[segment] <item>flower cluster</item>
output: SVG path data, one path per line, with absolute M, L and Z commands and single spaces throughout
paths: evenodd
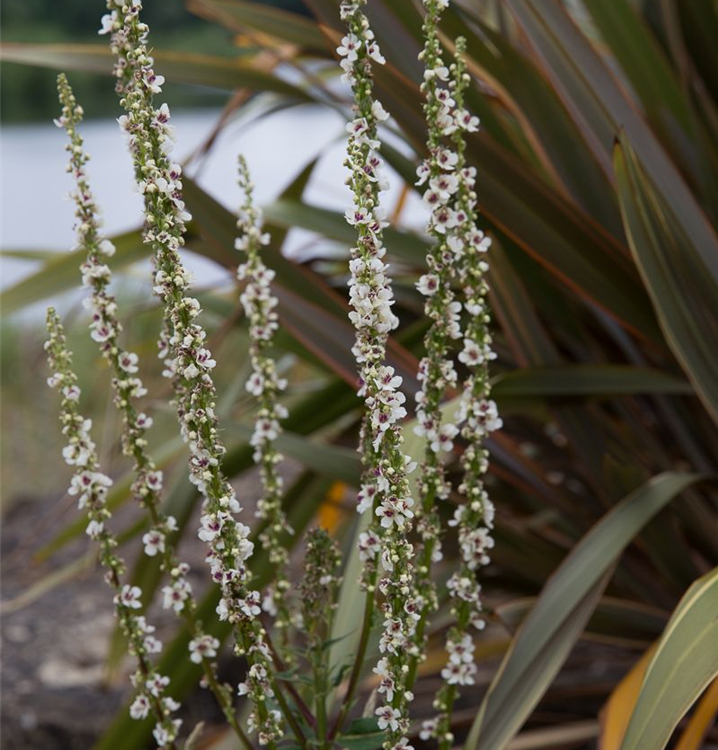
M 108 527 L 111 514 L 106 505 L 107 492 L 112 483 L 111 479 L 99 471 L 99 462 L 95 445 L 90 434 L 92 423 L 81 415 L 78 405 L 80 394 L 61 322 L 51 307 L 47 315 L 48 340 L 45 346 L 51 373 L 47 383 L 54 388 L 59 388 L 62 395 L 60 417 L 63 434 L 69 442 L 62 453 L 66 463 L 76 469 L 68 493 L 78 497 L 78 507 L 87 512 L 88 522 L 86 533 L 99 544 L 101 561 L 107 572 L 105 578 L 115 593 L 114 598 L 115 612 L 123 632 L 128 640 L 130 653 L 137 659 L 137 669 L 131 678 L 137 694 L 130 708 L 131 717 L 144 720 L 151 713 L 156 721 L 153 732 L 158 748 L 174 748 L 181 720 L 172 718 L 180 705 L 166 693 L 170 679 L 158 672 L 149 655 L 160 652 L 163 644 L 153 635 L 154 629 L 139 612 L 142 607 L 140 587 L 121 583 L 126 569 L 124 561 L 114 552 L 118 542 Z
M 317 743 L 327 747 L 327 697 L 330 685 L 329 652 L 327 642 L 331 635 L 333 619 L 337 604 L 338 593 L 342 580 L 340 573 L 342 561 L 341 551 L 325 529 L 315 528 L 308 532 L 304 564 L 304 573 L 299 588 L 301 607 L 300 615 L 301 627 L 307 642 L 307 657 L 310 664 L 313 680 L 311 695 L 315 710 Z
M 377 125 L 389 117 L 381 105 L 373 99 L 371 61 L 381 64 L 384 60 L 362 8 L 366 0 L 345 0 L 341 5 L 341 15 L 349 30 L 338 49 L 345 78 L 351 85 L 354 97 L 354 118 L 346 127 L 349 134 L 346 164 L 350 171 L 348 182 L 354 198 L 354 207 L 346 212 L 346 219 L 356 230 L 359 239 L 350 254 L 350 318 L 356 330 L 356 341 L 353 349 L 360 371 L 359 395 L 363 397 L 366 409 L 362 426 L 361 447 L 365 468 L 358 506 L 360 512 L 371 511 L 374 520 L 360 538 L 360 553 L 366 565 L 363 582 L 371 594 L 381 566 L 384 572 L 377 585 L 383 596 L 384 630 L 380 642 L 383 696 L 387 703 L 376 710 L 379 726 L 388 729 L 387 749 L 407 746 L 405 735 L 408 729 L 408 708 L 413 696 L 403 685 L 421 604 L 411 595 L 413 546 L 406 538 L 412 526 L 414 500 L 410 496 L 407 475 L 413 468 L 410 458 L 403 453 L 400 421 L 406 414 L 405 397 L 399 389 L 402 379 L 385 363 L 387 334 L 399 324 L 392 310 L 393 299 L 381 230 L 386 226 L 378 195 L 385 186 L 380 171 L 381 163 Z
M 439 63 L 428 77 L 446 81 L 448 86 L 436 89 L 436 97 L 441 102 L 436 118 L 443 135 L 450 143 L 437 152 L 438 161 L 448 166 L 451 201 L 434 212 L 436 230 L 446 235 L 447 246 L 453 252 L 455 273 L 461 292 L 461 301 L 467 314 L 459 360 L 468 370 L 455 420 L 467 445 L 462 457 L 463 480 L 458 489 L 466 500 L 456 510 L 450 525 L 457 528 L 462 562 L 447 584 L 452 601 L 452 612 L 456 620 L 447 637 L 448 664 L 442 673 L 444 684 L 434 703 L 440 715 L 424 725 L 424 735 L 438 737 L 441 750 L 448 750 L 453 740 L 450 730 L 450 719 L 458 686 L 474 684 L 473 645 L 468 630 L 471 626 L 483 629 L 481 587 L 477 580 L 476 569 L 489 563 L 488 551 L 493 547 L 492 533 L 494 509 L 484 486 L 484 476 L 488 468 L 488 452 L 485 446 L 486 435 L 502 426 L 495 404 L 490 398 L 489 362 L 495 358 L 489 326 L 490 315 L 486 299 L 489 290 L 484 276 L 489 267 L 483 257 L 490 246 L 490 240 L 477 226 L 476 168 L 466 165 L 466 134 L 477 131 L 479 120 L 465 109 L 464 95 L 469 79 L 463 59 L 465 41 L 460 37 L 456 42 L 455 58 L 449 69 Z M 431 163 L 425 163 L 419 170 L 420 181 L 429 180 L 429 200 L 439 200 L 443 183 L 431 182 Z M 424 0 L 429 9 L 435 0 Z
M 266 527 L 258 537 L 276 571 L 272 587 L 265 597 L 263 605 L 266 611 L 275 617 L 275 624 L 283 632 L 289 625 L 289 615 L 285 600 L 290 586 L 285 570 L 289 557 L 282 539 L 292 532 L 282 508 L 283 480 L 277 469 L 284 456 L 276 449 L 276 441 L 281 433 L 280 421 L 288 416 L 286 409 L 279 401 L 279 394 L 286 389 L 286 379 L 279 377 L 275 360 L 269 353 L 278 326 L 277 299 L 273 294 L 271 284 L 276 274 L 263 263 L 260 248 L 270 243 L 270 235 L 263 231 L 262 210 L 254 205 L 252 184 L 245 159 L 240 155 L 238 162 L 239 185 L 244 197 L 237 224 L 239 234 L 234 247 L 247 255 L 247 260 L 238 266 L 237 279 L 246 284 L 240 299 L 249 323 L 252 372 L 246 385 L 247 390 L 256 398 L 259 406 L 251 443 L 254 448 L 254 460 L 260 467 L 263 492 L 258 504 L 257 516 L 266 522 Z
M 213 579 L 221 588 L 222 596 L 216 612 L 235 626 L 235 652 L 246 656 L 250 666 L 247 680 L 240 687 L 240 692 L 249 695 L 255 705 L 250 725 L 258 730 L 260 744 L 271 744 L 283 734 L 278 713 L 268 706 L 272 692 L 267 681 L 272 667 L 265 631 L 258 620 L 260 593 L 251 589 L 247 561 L 253 550 L 249 528 L 234 518 L 241 508 L 234 491 L 219 466 L 226 449 L 220 439 L 215 408 L 216 393 L 210 371 L 217 365 L 206 345 L 206 332 L 196 319 L 200 312 L 199 301 L 188 295 L 189 277 L 178 253 L 184 243 L 185 223 L 189 218 L 182 198 L 181 168 L 169 159 L 172 141 L 168 106 L 155 107 L 153 97 L 160 92 L 163 78 L 155 73 L 147 45 L 148 27 L 140 19 L 141 1 L 108 0 L 108 11 L 101 32 L 111 33 L 111 50 L 119 57 L 115 67 L 118 93 L 126 113 L 119 122 L 127 135 L 139 191 L 144 196 L 146 221 L 144 239 L 153 249 L 155 266 L 154 289 L 164 303 L 165 321 L 159 354 L 165 359 L 167 376 L 171 377 L 182 434 L 190 448 L 190 477 L 203 496 L 203 509 L 198 536 L 209 545 L 208 561 Z
M 85 170 L 89 157 L 84 150 L 82 137 L 77 129 L 83 115 L 66 77 L 62 73 L 58 78 L 58 91 L 63 113 L 55 123 L 67 131 L 70 140 L 66 148 L 70 154 L 69 172 L 73 174 L 76 188 L 72 196 L 76 205 L 77 229 L 77 247 L 85 251 L 86 258 L 81 268 L 84 286 L 90 288 L 91 294 L 85 301 L 91 312 L 91 336 L 99 342 L 101 352 L 111 369 L 115 404 L 123 416 L 123 452 L 133 458 L 135 477 L 132 487 L 133 495 L 148 512 L 152 527 L 142 537 L 145 554 L 151 557 L 159 556 L 163 571 L 169 575 L 170 581 L 163 589 L 163 605 L 182 617 L 191 636 L 190 659 L 203 666 L 206 680 L 231 723 L 236 723 L 230 692 L 216 680 L 215 650 L 193 648 L 192 644 L 206 643 L 209 637 L 204 634 L 195 616 L 196 606 L 188 579 L 189 565 L 178 560 L 170 537 L 178 526 L 174 517 L 164 515 L 160 508 L 163 479 L 147 450 L 146 431 L 152 426 L 152 419 L 135 408 L 134 400 L 146 392 L 138 376 L 139 364 L 137 355 L 122 348 L 119 339 L 122 327 L 118 318 L 116 301 L 108 290 L 111 274 L 103 258 L 115 252 L 112 243 L 101 237 L 99 211 L 92 194 Z
M 442 59 L 438 28 L 442 10 L 449 4 L 446 0 L 424 0 L 426 11 L 423 24 L 424 47 L 419 57 L 424 62 L 424 77 L 421 88 L 425 98 L 424 111 L 427 129 L 427 156 L 417 170 L 418 186 L 425 185 L 423 199 L 430 211 L 427 231 L 433 241 L 426 256 L 427 272 L 418 280 L 417 289 L 426 297 L 424 312 L 432 322 L 424 337 L 425 355 L 420 362 L 418 374 L 421 388 L 416 395 L 416 434 L 425 437 L 426 445 L 421 471 L 417 527 L 422 543 L 417 568 L 416 587 L 425 605 L 417 632 L 417 649 L 423 651 L 423 638 L 429 612 L 437 607 L 436 591 L 431 576 L 432 563 L 441 560 L 441 525 L 436 501 L 446 501 L 451 488 L 446 479 L 443 461 L 445 455 L 453 450 L 453 442 L 459 432 L 459 426 L 445 419 L 442 407 L 446 395 L 457 386 L 457 374 L 451 354 L 452 342 L 461 337 L 460 320 L 461 306 L 453 290 L 462 247 L 457 235 L 463 216 L 457 205 L 460 178 L 456 173 L 459 156 L 447 141 L 448 133 L 457 122 L 456 102 L 446 84 L 450 74 Z M 409 681 L 415 679 L 417 665 L 413 663 Z

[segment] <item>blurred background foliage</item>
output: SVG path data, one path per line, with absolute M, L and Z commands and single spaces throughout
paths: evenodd
M 478 167 L 483 226 L 494 236 L 490 276 L 496 331 L 495 395 L 507 426 L 492 441 L 491 492 L 498 508 L 494 564 L 483 574 L 491 624 L 479 647 L 488 660 L 504 656 L 501 671 L 488 670 L 457 716 L 456 737 L 473 750 L 515 748 L 659 749 L 671 740 L 678 750 L 715 746 L 716 689 L 705 690 L 718 673 L 716 614 L 718 414 L 718 244 L 714 227 L 718 209 L 718 19 L 717 4 L 700 0 L 457 0 L 444 18 L 444 42 L 464 34 L 473 84 L 468 101 L 484 128 L 469 141 L 469 157 Z M 357 531 L 352 496 L 359 472 L 354 447 L 358 417 L 345 294 L 347 246 L 352 235 L 338 211 L 304 200 L 316 163 L 311 161 L 265 209 L 273 237 L 268 263 L 276 268 L 282 326 L 278 355 L 291 378 L 285 451 L 303 468 L 285 501 L 298 529 L 318 518 L 330 526 L 349 557 L 338 636 L 358 617 L 351 553 Z M 341 36 L 336 0 L 309 0 L 281 8 L 246 0 L 188 0 L 187 7 L 147 1 L 159 71 L 194 98 L 223 90 L 222 128 L 251 102 L 255 118 L 309 103 L 347 113 L 347 92 L 338 84 L 333 50 Z M 415 165 L 422 154 L 424 136 L 419 91 L 420 12 L 415 1 L 369 0 L 369 15 L 389 64 L 377 72 L 377 93 L 394 117 L 384 154 L 403 186 L 386 243 L 393 263 L 400 328 L 390 351 L 411 393 L 425 324 L 414 283 L 424 263 L 425 241 L 410 214 Z M 41 38 L 46 3 L 4 2 L 9 23 L 2 55 L 23 91 L 43 68 L 109 73 L 110 55 L 90 39 L 100 10 L 85 2 L 63 3 L 62 22 Z M 251 467 L 246 431 L 252 418 L 242 389 L 247 346 L 235 288 L 202 289 L 205 322 L 214 338 L 229 450 L 225 468 L 237 479 Z M 14 429 L 29 435 L 4 451 L 47 451 L 32 425 L 53 417 L 47 399 L 28 384 L 42 379 L 38 340 L 10 328 L 3 341 L 3 385 L 25 393 Z M 189 178 L 185 196 L 194 219 L 187 248 L 232 273 L 234 216 Z M 2 293 L 7 313 L 74 288 L 79 257 L 67 253 Z M 133 292 L 131 269 L 122 286 L 134 349 L 144 356 L 155 406 L 162 412 L 163 386 L 150 356 L 157 329 L 156 303 Z M 166 413 L 154 438 L 176 481 L 166 501 L 188 536 L 196 496 L 184 479 L 182 453 Z M 118 507 L 128 500 L 113 425 L 100 418 L 107 406 L 104 381 L 92 370 L 93 352 L 79 343 L 82 331 L 74 334 L 99 420 L 104 424 L 109 465 L 120 479 L 112 500 Z M 417 708 L 428 712 L 446 619 L 443 609 L 434 622 Z M 147 728 L 122 714 L 97 747 L 129 750 L 147 739 Z M 196 677 L 180 634 L 162 664 L 185 692 Z M 281 255 L 288 229 L 310 231 L 323 252 L 293 261 Z M 121 273 L 146 254 L 135 231 L 119 238 L 114 270 Z M 568 685 L 559 679 L 579 640 L 589 654 L 579 681 Z M 82 531 L 82 524 L 72 520 L 35 557 L 44 561 Z M 157 588 L 160 573 L 145 559 L 132 574 L 150 596 Z M 87 75 L 87 85 L 104 92 L 92 106 L 113 108 L 109 78 Z M 352 636 L 332 648 L 337 667 L 351 654 Z M 271 573 L 261 555 L 253 562 L 260 582 Z M 45 115 L 40 102 L 18 116 Z M 116 639 L 109 662 L 116 667 L 121 649 Z M 137 524 L 127 528 L 128 540 L 142 531 Z M 421 443 L 410 437 L 410 449 L 421 454 Z M 69 20 L 73 6 L 79 10 L 76 28 Z M 456 552 L 449 538 L 447 567 Z M 483 725 L 473 722 L 480 703 Z
M 81 0 L 65 0 L 58 2 L 43 0 L 6 0 L 0 7 L 0 32 L 4 41 L 67 42 L 98 42 L 98 4 Z M 223 27 L 206 22 L 188 11 L 182 0 L 168 0 L 149 4 L 144 15 L 153 31 L 154 44 L 163 49 L 189 50 L 230 56 L 237 53 L 231 33 Z M 56 115 L 56 74 L 51 71 L 20 65 L 3 65 L 0 95 L 0 119 L 4 122 L 48 121 Z M 73 78 L 73 86 L 89 118 L 104 116 L 117 109 L 116 96 L 105 80 L 79 72 Z M 209 90 L 188 89 L 170 82 L 168 95 L 181 107 L 220 106 L 225 94 Z M 266 0 L 265 5 L 301 13 L 307 12 L 300 0 Z

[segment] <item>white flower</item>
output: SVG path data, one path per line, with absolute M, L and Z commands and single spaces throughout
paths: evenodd
M 350 62 L 356 61 L 358 57 L 358 50 L 361 46 L 361 42 L 357 36 L 353 34 L 347 34 L 341 41 L 341 45 L 336 50 L 339 55 L 346 58 Z
M 199 373 L 199 369 L 197 368 L 195 364 L 191 363 L 186 367 L 184 368 L 183 373 L 184 377 L 189 380 L 196 378 Z
M 484 362 L 485 360 L 482 347 L 472 340 L 467 338 L 468 339 L 464 339 L 464 347 L 462 351 L 458 356 L 458 360 L 470 366 L 475 366 Z
M 243 599 L 238 599 L 237 601 L 240 611 L 244 613 L 249 618 L 257 616 L 261 614 L 261 605 L 260 607 L 261 597 L 259 593 L 255 591 L 250 593 Z
M 161 492 L 163 484 L 163 471 L 152 471 L 147 474 L 145 480 L 146 485 L 149 490 L 156 493 Z
M 197 353 L 196 358 L 197 364 L 205 369 L 213 369 L 216 365 L 216 361 L 211 357 L 211 353 L 208 349 L 202 348 Z
M 366 207 L 362 207 L 355 209 L 348 209 L 345 213 L 345 218 L 350 225 L 359 225 L 368 224 L 373 220 L 373 216 Z
M 219 645 L 219 640 L 209 635 L 204 635 L 189 642 L 190 660 L 199 665 L 203 659 L 210 659 L 216 656 Z
M 367 44 L 367 54 L 376 62 L 381 65 L 385 64 L 386 61 L 379 48 L 379 45 L 374 41 Z
M 150 709 L 150 704 L 148 698 L 143 694 L 136 696 L 136 697 L 131 705 L 129 710 L 131 718 L 138 720 L 142 720 L 146 718 Z
M 142 593 L 140 588 L 137 586 L 132 586 L 128 584 L 123 585 L 119 595 L 115 597 L 115 603 L 120 603 L 124 606 L 131 609 L 138 609 L 142 607 L 141 598 Z
M 198 533 L 198 537 L 205 542 L 211 542 L 219 535 L 223 526 L 224 514 L 210 514 L 202 516 L 200 523 L 201 523 L 201 527 Z
M 378 693 L 385 693 L 387 702 L 392 702 L 394 695 L 394 681 L 391 672 L 388 660 L 383 656 L 372 671 L 380 677 L 380 683 L 378 689 Z
M 138 355 L 131 352 L 122 352 L 118 357 L 118 363 L 120 368 L 127 373 L 134 373 L 138 372 Z
M 153 696 L 158 697 L 163 693 L 165 688 L 169 685 L 169 677 L 158 674 L 153 674 L 145 683 L 146 688 Z
M 447 229 L 451 229 L 457 226 L 457 221 L 456 212 L 446 206 L 442 206 L 432 214 L 432 221 L 434 229 L 441 234 L 445 234 Z
M 436 437 L 431 443 L 431 447 L 434 452 L 438 453 L 442 451 L 449 452 L 453 449 L 453 438 L 459 433 L 459 429 L 455 425 L 448 423 L 441 426 Z
M 144 546 L 144 550 L 145 554 L 151 557 L 156 556 L 158 552 L 165 552 L 165 535 L 156 529 L 152 529 L 144 535 L 142 539 Z
M 144 413 L 141 413 L 136 416 L 135 425 L 138 429 L 145 430 L 149 429 L 153 423 L 153 419 Z
M 364 561 L 375 558 L 377 553 L 381 548 L 381 541 L 371 532 L 363 532 L 359 535 L 358 546 L 360 559 Z
M 442 148 L 437 153 L 437 161 L 441 168 L 447 171 L 453 170 L 458 162 L 458 155 L 453 151 L 446 148 Z
M 476 132 L 479 128 L 479 119 L 477 116 L 473 116 L 466 110 L 457 110 L 454 115 L 457 125 L 468 132 Z
M 437 292 L 439 288 L 439 278 L 434 274 L 423 274 L 416 285 L 416 287 L 420 293 L 426 296 L 431 296 Z
M 86 530 L 86 534 L 92 539 L 97 539 L 102 533 L 104 529 L 104 524 L 95 520 L 91 520 L 88 524 Z
M 430 165 L 425 161 L 417 167 L 416 172 L 418 179 L 415 183 L 416 186 L 420 186 L 424 184 L 429 178 L 431 171 Z
M 171 723 L 169 728 L 158 723 L 155 726 L 152 733 L 155 740 L 159 748 L 163 748 L 172 742 L 173 742 L 182 723 L 181 719 L 174 719 Z
M 144 648 L 147 653 L 161 653 L 163 646 L 162 642 L 153 636 L 146 636 L 143 640 Z
M 177 613 L 181 612 L 184 608 L 185 602 L 188 598 L 191 590 L 189 584 L 184 579 L 180 579 L 170 586 L 166 586 L 162 588 L 163 600 L 163 608 L 168 609 L 172 609 Z
M 404 527 L 407 520 L 413 517 L 413 513 L 410 508 L 413 503 L 412 499 L 404 499 L 390 498 L 383 501 L 381 505 L 375 511 L 376 516 L 380 518 L 381 526 L 388 529 L 395 525 L 400 529 Z
M 441 673 L 442 678 L 450 685 L 474 685 L 474 676 L 477 671 L 476 665 L 472 663 L 459 663 L 449 662 Z
M 116 250 L 114 245 L 109 239 L 104 239 L 99 242 L 98 247 L 99 252 L 105 256 L 110 257 L 114 255 Z
M 437 729 L 438 724 L 438 720 L 435 718 L 429 719 L 422 722 L 421 729 L 419 733 L 419 738 L 424 741 L 428 741 L 434 737 Z
M 380 730 L 390 729 L 390 731 L 395 732 L 399 729 L 399 720 L 402 716 L 400 711 L 389 706 L 383 706 L 375 710 L 377 718 L 377 723 Z
M 375 485 L 364 485 L 362 487 L 357 495 L 357 512 L 363 513 L 373 506 L 374 499 L 377 489 Z
M 79 387 L 75 385 L 71 385 L 63 388 L 62 392 L 65 399 L 75 402 L 79 401 L 80 393 Z
M 246 390 L 254 396 L 261 396 L 264 390 L 264 377 L 260 373 L 254 372 L 249 378 L 246 384 Z
M 98 35 L 102 35 L 110 33 L 114 30 L 115 24 L 117 20 L 117 11 L 112 11 L 112 13 L 103 15 L 101 19 L 101 27 L 98 31 Z
M 373 115 L 376 120 L 381 122 L 389 119 L 390 115 L 384 108 L 380 101 L 376 100 L 372 104 L 371 110 Z

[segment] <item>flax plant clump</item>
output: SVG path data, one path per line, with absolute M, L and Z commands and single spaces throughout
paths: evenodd
M 213 375 L 216 365 L 182 256 L 190 216 L 184 203 L 182 168 L 171 156 L 174 138 L 168 105 L 155 103 L 165 80 L 155 72 L 140 0 L 109 0 L 99 33 L 109 35 L 118 95 L 125 113 L 118 119 L 132 158 L 136 186 L 144 202 L 143 240 L 153 253 L 153 288 L 163 311 L 158 350 L 188 456 L 189 477 L 202 498 L 198 537 L 205 545 L 210 578 L 220 588 L 216 618 L 231 625 L 233 651 L 246 669 L 235 688 L 221 684 L 216 676 L 222 641 L 201 620 L 188 578 L 189 566 L 177 556 L 178 521 L 163 512 L 163 476 L 150 455 L 146 433 L 153 419 L 138 406 L 147 391 L 139 375 L 139 356 L 125 348 L 117 301 L 110 292 L 112 244 L 104 235 L 85 169 L 88 159 L 79 129 L 83 114 L 64 75 L 57 80 L 62 112 L 56 123 L 67 131 L 77 219 L 77 245 L 86 254 L 81 271 L 92 336 L 110 369 L 115 404 L 123 420 L 122 449 L 133 465 L 132 495 L 146 514 L 148 529 L 141 539 L 145 555 L 161 560 L 163 605 L 182 620 L 189 637 L 189 660 L 203 668 L 203 684 L 212 691 L 243 750 L 288 741 L 302 750 L 342 746 L 364 675 L 369 672 L 375 688 L 361 712 L 385 750 L 412 750 L 409 738 L 437 739 L 441 750 L 452 747 L 452 713 L 460 686 L 473 685 L 476 672 L 472 629 L 483 628 L 481 592 L 477 571 L 489 562 L 494 512 L 484 484 L 489 459 L 484 440 L 502 424 L 490 395 L 489 364 L 493 358 L 485 275 L 490 241 L 477 226 L 476 169 L 466 162 L 466 138 L 480 125 L 464 104 L 468 77 L 463 59 L 464 40 L 456 39 L 453 60 L 447 65 L 437 26 L 449 0 L 425 0 L 422 94 L 427 131 L 425 156 L 416 173 L 428 214 L 427 270 L 417 282 L 427 322 L 414 414 L 409 414 L 403 378 L 388 357 L 390 335 L 399 327 L 384 231 L 388 224 L 380 195 L 387 189 L 381 139 L 392 118 L 374 95 L 374 68 L 386 63 L 367 18 L 367 0 L 341 0 L 339 14 L 347 30 L 336 51 L 352 97 L 345 164 L 352 205 L 344 214 L 356 237 L 349 259 L 349 319 L 353 328 L 357 394 L 362 403 L 358 446 L 363 471 L 357 496 L 359 580 L 347 580 L 340 546 L 326 529 L 314 529 L 304 537 L 302 574 L 293 575 L 290 554 L 295 534 L 286 515 L 281 446 L 291 396 L 282 366 L 274 357 L 280 314 L 268 234 L 245 159 L 239 156 L 238 177 L 241 199 L 237 227 L 239 302 L 248 326 L 250 374 L 245 388 L 255 401 L 254 427 L 249 441 L 260 476 L 256 532 L 241 520 L 242 504 L 221 465 L 225 454 Z M 159 673 L 151 658 L 162 646 L 141 614 L 141 589 L 123 582 L 126 564 L 116 554 L 105 496 L 113 481 L 100 471 L 89 423 L 78 411 L 79 390 L 59 318 L 48 312 L 50 385 L 62 389 L 61 422 L 69 443 L 62 456 L 76 470 L 71 489 L 88 513 L 87 535 L 98 541 L 120 624 L 138 664 L 131 681 L 137 692 L 129 712 L 134 719 L 155 718 L 154 737 L 159 748 L 176 748 L 180 726 L 168 678 Z M 452 619 L 446 637 L 447 659 L 434 705 L 438 714 L 418 727 L 411 712 L 419 665 L 425 656 L 427 626 L 444 593 L 435 581 L 444 535 L 457 534 L 461 558 L 445 584 Z M 331 664 L 330 646 L 348 636 L 334 631 L 340 590 L 354 585 L 365 606 L 351 663 Z M 250 570 L 256 548 L 267 560 L 273 577 L 265 591 Z M 408 417 L 415 417 L 415 433 L 424 439 L 421 456 L 410 456 L 405 435 Z M 455 492 L 447 468 L 461 441 L 464 445 Z M 457 496 L 461 498 L 447 529 L 442 528 L 442 510 Z M 408 478 L 418 468 L 415 496 Z M 238 711 L 248 701 L 245 721 Z

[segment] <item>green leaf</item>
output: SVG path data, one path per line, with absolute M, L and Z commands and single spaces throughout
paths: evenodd
M 585 636 L 598 640 L 634 648 L 645 648 L 659 637 L 666 625 L 669 615 L 663 610 L 630 600 L 603 596 L 598 603 L 586 626 Z M 494 610 L 504 625 L 514 633 L 536 604 L 537 599 L 533 597 L 524 597 L 499 605 Z
M 153 54 L 158 72 L 162 73 L 169 81 L 231 90 L 245 88 L 263 92 L 269 91 L 307 101 L 313 100 L 306 92 L 276 76 L 261 71 L 251 64 L 238 59 L 182 52 L 154 50 Z M 38 44 L 5 42 L 0 49 L 0 60 L 67 71 L 76 70 L 111 75 L 114 57 L 107 46 L 92 44 Z
M 379 731 L 377 721 L 377 719 L 373 717 L 362 717 L 352 721 L 347 731 L 347 734 L 354 735 L 374 733 Z
M 24 249 L 0 249 L 0 256 L 21 260 L 36 262 L 38 261 L 45 262 L 51 261 L 57 257 L 57 252 L 50 250 Z
M 714 275 L 718 275 L 718 254 L 711 250 L 714 240 L 711 225 L 693 197 L 681 173 L 638 112 L 605 63 L 594 50 L 558 2 L 539 0 L 506 0 L 542 63 L 547 76 L 557 89 L 609 173 L 611 168 L 611 152 L 616 134 L 624 128 L 653 184 L 659 185 L 668 203 L 681 215 L 688 237 Z M 690 161 L 683 169 L 692 167 Z
M 524 723 L 557 673 L 594 610 L 622 552 L 650 520 L 671 500 L 704 477 L 693 474 L 665 473 L 655 477 L 630 495 L 605 515 L 574 548 L 545 585 L 536 605 L 523 623 L 490 687 L 465 744 L 465 750 L 503 750 Z
M 470 134 L 467 146 L 469 160 L 481 166 L 481 209 L 490 229 L 495 229 L 509 237 L 581 298 L 599 306 L 617 320 L 652 341 L 661 341 L 661 335 L 647 296 L 623 245 L 596 221 L 555 189 L 531 167 L 502 147 L 486 132 Z M 424 125 L 416 89 L 383 67 L 375 71 L 378 95 L 395 117 L 416 149 L 423 149 Z
M 350 750 L 375 750 L 380 747 L 386 739 L 386 732 L 378 730 L 376 719 L 369 717 L 355 720 L 352 722 L 346 734 L 339 735 L 336 740 L 341 746 Z
M 662 636 L 648 668 L 620 750 L 663 749 L 667 744 L 675 727 L 713 679 L 718 675 L 718 567 L 691 585 L 677 607 Z
M 191 179 L 183 176 L 183 189 L 184 197 L 197 225 L 202 238 L 214 255 L 225 267 L 234 269 L 242 259 L 234 247 L 236 235 L 236 216 L 208 194 Z M 286 233 L 273 231 L 277 225 L 267 225 L 266 230 L 272 234 L 272 242 L 266 252 L 265 263 L 277 272 L 276 283 L 300 295 L 315 304 L 343 319 L 347 311 L 346 303 L 326 282 L 321 276 L 310 269 L 282 256 L 280 249 Z M 286 190 L 291 192 L 296 187 L 303 187 L 314 165 L 312 162 Z
M 52 257 L 37 271 L 0 294 L 0 305 L 6 315 L 29 305 L 73 288 L 79 287 L 79 269 L 87 254 L 82 249 L 71 252 L 62 252 L 52 253 Z M 112 270 L 117 270 L 145 257 L 149 254 L 149 248 L 143 245 L 140 232 L 134 231 L 111 238 L 116 248 L 116 254 L 105 260 Z
M 690 384 L 681 379 L 658 370 L 621 365 L 568 365 L 542 368 L 526 368 L 499 375 L 492 387 L 492 394 L 498 400 L 514 397 L 540 397 L 544 398 L 579 397 L 604 397 L 656 393 L 676 395 L 692 395 L 693 390 Z
M 187 6 L 189 11 L 212 21 L 218 22 L 230 30 L 241 33 L 248 28 L 268 34 L 306 49 L 326 55 L 331 49 L 331 45 L 316 25 L 303 16 L 264 4 L 239 0 L 189 0 Z
M 505 106 L 514 114 L 546 173 L 561 180 L 574 198 L 590 215 L 599 219 L 603 225 L 615 235 L 620 237 L 620 217 L 616 200 L 605 172 L 601 170 L 594 155 L 587 146 L 579 130 L 542 72 L 506 38 L 484 24 L 479 23 L 481 37 L 474 33 L 471 26 L 465 22 L 459 9 L 450 7 L 445 14 L 442 29 L 453 37 L 463 35 L 467 40 L 466 58 L 469 69 L 490 85 Z M 482 118 L 482 125 L 496 137 L 494 128 Z
M 301 462 L 306 469 L 310 469 L 323 476 L 342 481 L 357 488 L 361 469 L 361 463 L 358 455 L 355 450 L 337 446 L 326 443 L 322 444 L 290 432 L 285 431 L 276 441 L 277 448 L 283 453 Z M 249 440 L 253 432 L 253 428 L 245 425 L 230 424 L 225 428 L 228 433 Z
M 718 423 L 718 358 L 714 355 L 718 349 L 718 310 L 712 302 L 718 298 L 718 238 L 711 232 L 705 236 L 701 247 L 695 245 L 690 230 L 690 216 L 684 215 L 665 193 L 663 184 L 657 185 L 647 175 L 644 166 L 623 134 L 615 147 L 614 162 L 623 218 L 631 249 L 640 269 L 668 343 L 713 419 Z M 711 253 L 714 261 L 711 265 L 703 260 Z
M 265 215 L 274 223 L 288 228 L 299 227 L 316 232 L 326 237 L 345 243 L 348 247 L 355 242 L 355 234 L 342 215 L 334 211 L 287 199 L 281 199 L 264 207 Z M 410 263 L 415 267 L 424 267 L 428 243 L 416 234 L 387 227 L 384 233 L 386 243 L 390 253 Z
M 669 135 L 677 122 L 687 135 L 692 131 L 692 114 L 675 73 L 658 43 L 641 17 L 625 0 L 613 0 L 606 2 L 599 0 L 584 0 L 584 4 L 603 39 L 627 76 L 640 99 L 652 122 L 662 128 L 665 135 Z

